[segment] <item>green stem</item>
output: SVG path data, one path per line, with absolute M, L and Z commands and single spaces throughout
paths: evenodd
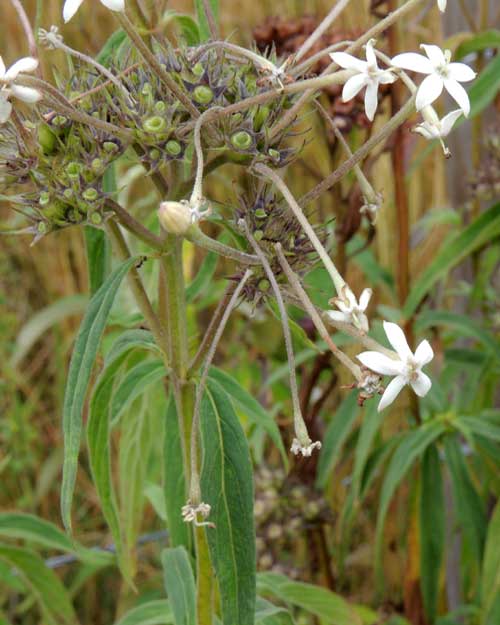
M 124 208 L 117 202 L 109 198 L 106 203 L 109 208 L 114 212 L 120 224 L 139 239 L 157 251 L 163 251 L 165 247 L 164 241 L 139 222 Z
M 259 265 L 260 262 L 257 256 L 246 253 L 224 244 L 206 235 L 196 226 L 191 226 L 185 236 L 191 242 L 203 248 L 246 265 Z
M 213 575 L 205 527 L 195 527 L 196 554 L 197 566 L 197 582 L 196 605 L 196 615 L 197 625 L 212 625 L 213 582 Z

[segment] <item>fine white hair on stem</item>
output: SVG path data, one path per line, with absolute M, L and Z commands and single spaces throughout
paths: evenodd
M 213 359 L 219 342 L 221 338 L 231 313 L 236 304 L 241 292 L 252 273 L 252 269 L 247 269 L 233 293 L 223 314 L 205 358 L 203 370 L 199 381 L 197 387 L 193 412 L 191 439 L 191 478 L 189 499 L 192 504 L 196 504 L 200 502 L 201 495 L 200 491 L 198 467 L 198 445 L 197 447 L 201 402 L 211 363 Z
M 314 45 L 331 25 L 342 11 L 346 8 L 350 1 L 351 0 L 339 0 L 313 32 L 303 43 L 295 55 L 295 60 L 300 60 Z

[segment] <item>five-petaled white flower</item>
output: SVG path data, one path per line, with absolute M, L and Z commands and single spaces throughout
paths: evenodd
M 448 136 L 454 124 L 463 113 L 461 109 L 458 109 L 449 113 L 440 120 L 434 110 L 430 107 L 426 107 L 423 112 L 425 111 L 424 117 L 425 121 L 417 125 L 413 130 L 429 140 L 439 140 L 443 149 L 445 156 L 448 157 L 452 155 L 444 143 L 443 139 Z
M 382 375 L 390 375 L 395 376 L 384 392 L 378 407 L 379 412 L 391 404 L 405 385 L 410 385 L 417 395 L 421 397 L 425 396 L 431 388 L 431 379 L 421 371 L 422 367 L 431 361 L 434 355 L 432 348 L 427 340 L 422 341 L 418 346 L 414 354 L 410 350 L 405 336 L 402 330 L 396 323 L 384 322 L 384 329 L 388 339 L 398 356 L 397 360 L 376 351 L 369 351 L 361 353 L 357 357 L 367 368 Z
M 66 0 L 63 9 L 63 18 L 66 23 L 74 16 L 80 7 L 84 0 Z M 121 12 L 125 11 L 125 0 L 100 0 L 101 3 L 112 11 Z
M 361 294 L 358 302 L 354 294 L 346 283 L 341 290 L 340 297 L 333 298 L 330 302 L 336 305 L 339 311 L 335 311 L 331 310 L 327 311 L 328 317 L 335 321 L 351 324 L 365 332 L 367 332 L 369 328 L 368 320 L 365 312 L 367 308 L 372 294 L 372 290 L 368 288 L 364 289 Z
M 394 67 L 413 71 L 427 75 L 417 90 L 416 101 L 416 107 L 419 111 L 436 100 L 445 88 L 462 110 L 466 118 L 470 111 L 470 101 L 467 93 L 460 83 L 473 80 L 477 74 L 469 66 L 463 63 L 450 63 L 451 54 L 449 50 L 442 51 L 438 46 L 421 44 L 427 56 L 416 53 L 403 53 L 395 56 L 391 62 Z
M 392 83 L 398 78 L 389 70 L 383 70 L 379 69 L 376 56 L 373 47 L 375 40 L 372 39 L 366 43 L 366 61 L 363 61 L 345 52 L 330 53 L 332 60 L 344 69 L 351 69 L 357 72 L 355 75 L 348 79 L 343 88 L 342 97 L 343 101 L 346 102 L 352 99 L 365 87 L 365 111 L 369 120 L 373 122 L 378 103 L 378 85 Z
M 7 70 L 6 67 L 0 55 L 0 124 L 5 123 L 9 118 L 13 107 L 9 101 L 10 95 L 18 99 L 28 103 L 34 103 L 40 100 L 42 96 L 40 92 L 32 88 L 15 84 L 15 82 L 19 74 L 25 72 L 33 72 L 38 66 L 38 62 L 36 59 L 29 57 L 22 58 L 16 62 Z

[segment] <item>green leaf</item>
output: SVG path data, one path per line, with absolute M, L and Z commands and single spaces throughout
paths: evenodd
M 205 42 L 211 39 L 212 37 L 205 12 L 203 0 L 195 0 L 196 15 L 199 26 L 200 39 L 201 43 Z M 219 18 L 219 0 L 207 0 L 212 12 L 216 24 L 218 24 Z
M 415 327 L 416 332 L 419 333 L 424 329 L 436 326 L 442 326 L 456 330 L 460 336 L 470 337 L 482 344 L 489 351 L 496 354 L 497 358 L 500 358 L 500 350 L 494 336 L 481 325 L 469 316 L 447 311 L 427 310 L 418 315 Z
M 288 459 L 278 427 L 275 421 L 271 416 L 251 394 L 242 387 L 236 379 L 223 371 L 215 367 L 211 367 L 209 373 L 209 377 L 220 386 L 232 399 L 238 408 L 256 425 L 264 429 L 281 453 L 285 467 L 288 468 Z
M 475 80 L 468 92 L 471 104 L 471 109 L 469 117 L 474 117 L 483 111 L 493 101 L 500 90 L 500 55 L 496 55 L 492 59 Z
M 310 339 L 304 329 L 293 319 L 289 315 L 288 322 L 293 340 L 298 346 L 313 349 L 317 354 L 321 353 L 321 349 Z M 274 300 L 268 300 L 267 304 L 274 317 L 281 323 L 281 315 L 278 306 Z
M 152 333 L 146 330 L 138 329 L 131 329 L 123 331 L 120 335 L 114 342 L 111 348 L 105 358 L 105 367 L 110 365 L 114 360 L 131 351 L 131 350 L 140 348 L 161 354 L 160 350 L 156 344 Z
M 111 402 L 110 415 L 111 423 L 114 425 L 121 415 L 137 397 L 144 393 L 149 386 L 165 378 L 168 372 L 161 360 L 157 359 L 152 361 L 149 360 L 139 363 L 128 371 L 117 387 Z
M 403 312 L 405 318 L 411 317 L 423 299 L 438 280 L 445 276 L 451 269 L 462 261 L 469 255 L 493 239 L 500 235 L 500 202 L 483 212 L 480 216 L 441 247 L 431 262 L 423 271 L 417 279 L 404 305 Z M 500 65 L 498 73 L 500 77 Z
M 321 489 L 326 487 L 328 480 L 332 473 L 338 460 L 342 447 L 354 424 L 359 414 L 359 407 L 357 403 L 357 391 L 351 391 L 342 402 L 328 425 L 322 442 L 322 446 L 319 457 L 316 481 L 316 487 Z
M 165 588 L 171 605 L 174 618 L 175 625 L 196 625 L 196 589 L 194 577 L 190 561 L 186 549 L 182 546 L 169 549 L 165 549 L 162 553 L 161 557 L 163 568 Z
M 123 43 L 128 39 L 127 34 L 121 28 L 113 32 L 100 51 L 97 56 L 97 61 L 108 68 L 109 61 L 115 57 Z
M 492 441 L 500 442 L 500 425 L 493 420 L 479 416 L 459 416 L 457 420 L 461 426 L 466 428 L 475 434 L 482 436 Z
M 439 421 L 432 421 L 421 425 L 418 429 L 408 432 L 400 442 L 390 461 L 382 486 L 378 508 L 375 541 L 375 556 L 376 578 L 381 587 L 383 583 L 382 562 L 383 531 L 388 508 L 395 491 L 415 461 L 422 456 L 428 446 L 434 442 L 445 430 L 445 425 Z
M 70 364 L 66 387 L 63 409 L 64 455 L 63 472 L 63 480 L 61 490 L 61 510 L 63 522 L 67 530 L 71 532 L 71 506 L 76 478 L 82 426 L 82 411 L 92 370 L 94 365 L 102 335 L 117 291 L 124 277 L 137 259 L 131 258 L 124 262 L 108 277 L 106 281 L 92 298 L 80 327 L 76 340 Z
M 483 503 L 477 491 L 474 486 L 462 452 L 457 434 L 452 434 L 445 437 L 444 444 L 445 456 L 452 480 L 452 486 L 457 518 L 463 529 L 464 535 L 470 543 L 478 564 L 481 564 L 486 532 L 486 516 Z
M 437 610 L 439 591 L 439 580 L 443 557 L 445 542 L 445 516 L 443 483 L 438 448 L 434 445 L 430 445 L 424 453 L 421 468 L 419 511 L 420 546 L 420 565 L 421 569 L 420 582 L 425 609 L 430 622 L 434 622 Z
M 214 274 L 217 266 L 218 259 L 218 255 L 213 252 L 208 252 L 202 263 L 202 264 L 196 276 L 186 288 L 186 301 L 190 303 L 201 293 L 203 293 L 211 283 Z
M 47 621 L 52 625 L 71 625 L 76 623 L 76 616 L 67 592 L 58 577 L 52 570 L 47 568 L 38 554 L 28 549 L 0 544 L 0 558 L 16 569 L 31 589 L 42 610 Z
M 62 298 L 35 313 L 26 323 L 21 329 L 16 339 L 15 349 L 10 361 L 11 367 L 17 367 L 33 346 L 42 336 L 48 329 L 70 316 L 83 314 L 88 303 L 88 298 L 84 295 L 74 295 Z
M 489 613 L 495 601 L 500 595 L 500 551 L 499 547 L 500 543 L 500 501 L 497 501 L 493 514 L 489 523 L 486 541 L 481 580 L 481 605 L 485 615 Z
M 103 284 L 109 272 L 111 257 L 109 242 L 104 231 L 91 226 L 85 226 L 84 230 L 87 260 L 89 287 L 90 294 L 93 295 Z
M 490 29 L 475 34 L 471 33 L 466 40 L 461 43 L 456 50 L 454 56 L 454 60 L 457 61 L 474 52 L 479 52 L 488 49 L 496 48 L 500 47 L 500 30 Z
M 142 604 L 130 610 L 115 623 L 115 625 L 174 625 L 173 617 L 169 602 L 166 600 L 154 600 Z
M 305 583 L 292 581 L 284 575 L 273 573 L 260 573 L 257 578 L 259 591 L 268 593 L 287 603 L 301 608 L 323 619 L 330 625 L 362 625 L 362 620 L 351 605 L 340 596 L 325 588 Z
M 182 520 L 181 509 L 186 503 L 187 497 L 181 435 L 174 398 L 171 396 L 168 403 L 166 414 L 164 437 L 163 470 L 163 483 L 167 524 L 170 544 L 174 547 L 182 545 L 191 553 L 192 547 L 192 535 L 189 525 Z
M 174 19 L 180 26 L 182 36 L 185 42 L 189 46 L 197 46 L 200 42 L 200 34 L 198 25 L 194 19 L 191 16 L 182 14 L 175 14 Z
M 203 453 L 201 476 L 202 500 L 211 506 L 210 520 L 217 526 L 207 531 L 207 535 L 212 562 L 217 576 L 220 591 L 222 619 L 224 625 L 254 625 L 255 591 L 255 535 L 253 517 L 253 479 L 251 462 L 246 438 L 229 399 L 219 386 L 209 382 L 201 406 L 201 434 Z
M 277 606 L 266 600 L 260 597 L 257 597 L 255 615 L 255 625 L 293 625 L 293 620 L 289 612 L 282 607 Z

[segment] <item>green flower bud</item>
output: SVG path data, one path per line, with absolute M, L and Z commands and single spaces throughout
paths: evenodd
M 66 172 L 69 178 L 74 179 L 75 179 L 79 178 L 81 171 L 81 164 L 76 162 L 70 162 L 66 167 Z
M 238 131 L 231 136 L 231 142 L 234 147 L 241 150 L 248 150 L 252 146 L 253 142 L 252 136 L 248 132 L 244 131 Z
M 40 206 L 45 207 L 43 206 L 47 206 L 50 200 L 50 196 L 48 192 L 44 191 L 40 193 L 39 202 Z
M 96 212 L 89 214 L 89 220 L 92 224 L 96 225 L 100 225 L 101 224 L 103 220 L 101 215 L 97 212 Z
M 46 224 L 47 223 L 42 221 L 37 224 L 37 232 L 41 235 L 46 234 L 48 231 L 48 225 Z
M 268 280 L 267 279 L 263 279 L 259 281 L 258 286 L 259 290 L 263 292 L 267 292 L 269 290 L 270 286 L 270 284 Z
M 158 212 L 158 215 L 161 226 L 170 234 L 181 235 L 185 234 L 192 224 L 191 217 L 191 209 L 187 203 L 171 201 L 161 202 Z
M 68 121 L 66 117 L 61 115 L 56 115 L 52 120 L 52 124 L 55 126 L 64 126 L 67 122 Z
M 96 158 L 92 160 L 91 167 L 94 172 L 98 172 L 102 170 L 104 165 L 102 160 L 98 158 Z
M 151 160 L 157 160 L 159 159 L 161 154 L 159 150 L 156 148 L 154 148 L 149 151 L 149 156 Z
M 96 189 L 94 188 L 89 188 L 85 189 L 82 195 L 85 200 L 91 202 L 95 201 L 98 197 L 98 193 Z
M 208 104 L 212 101 L 214 96 L 213 92 L 210 88 L 206 86 L 200 85 L 195 88 L 193 92 L 193 97 L 196 102 L 200 104 Z
M 72 189 L 67 188 L 67 189 L 64 190 L 63 195 L 66 198 L 64 199 L 70 200 L 72 199 L 74 194 Z
M 157 134 L 165 131 L 167 124 L 165 119 L 159 116 L 154 116 L 147 119 L 143 122 L 143 128 L 148 132 Z
M 204 72 L 204 68 L 202 64 L 198 62 L 199 63 L 196 63 L 192 69 L 193 74 L 197 76 L 197 77 L 201 77 L 202 76 Z
M 256 241 L 260 241 L 263 237 L 264 236 L 264 232 L 261 230 L 257 230 L 253 232 L 253 236 Z
M 102 144 L 104 149 L 108 154 L 112 154 L 118 150 L 118 146 L 114 142 L 106 141 Z
M 165 102 L 163 101 L 157 101 L 154 106 L 154 109 L 156 113 L 161 114 L 165 113 L 167 107 Z
M 169 140 L 166 145 L 166 151 L 172 156 L 178 156 L 182 151 L 182 147 L 180 143 L 178 141 L 174 140 Z
M 261 208 L 255 210 L 255 217 L 257 217 L 259 219 L 263 219 L 267 217 L 267 214 L 265 210 Z
M 268 150 L 268 152 L 269 156 L 274 160 L 279 161 L 280 157 L 280 152 L 277 150 L 272 148 Z

